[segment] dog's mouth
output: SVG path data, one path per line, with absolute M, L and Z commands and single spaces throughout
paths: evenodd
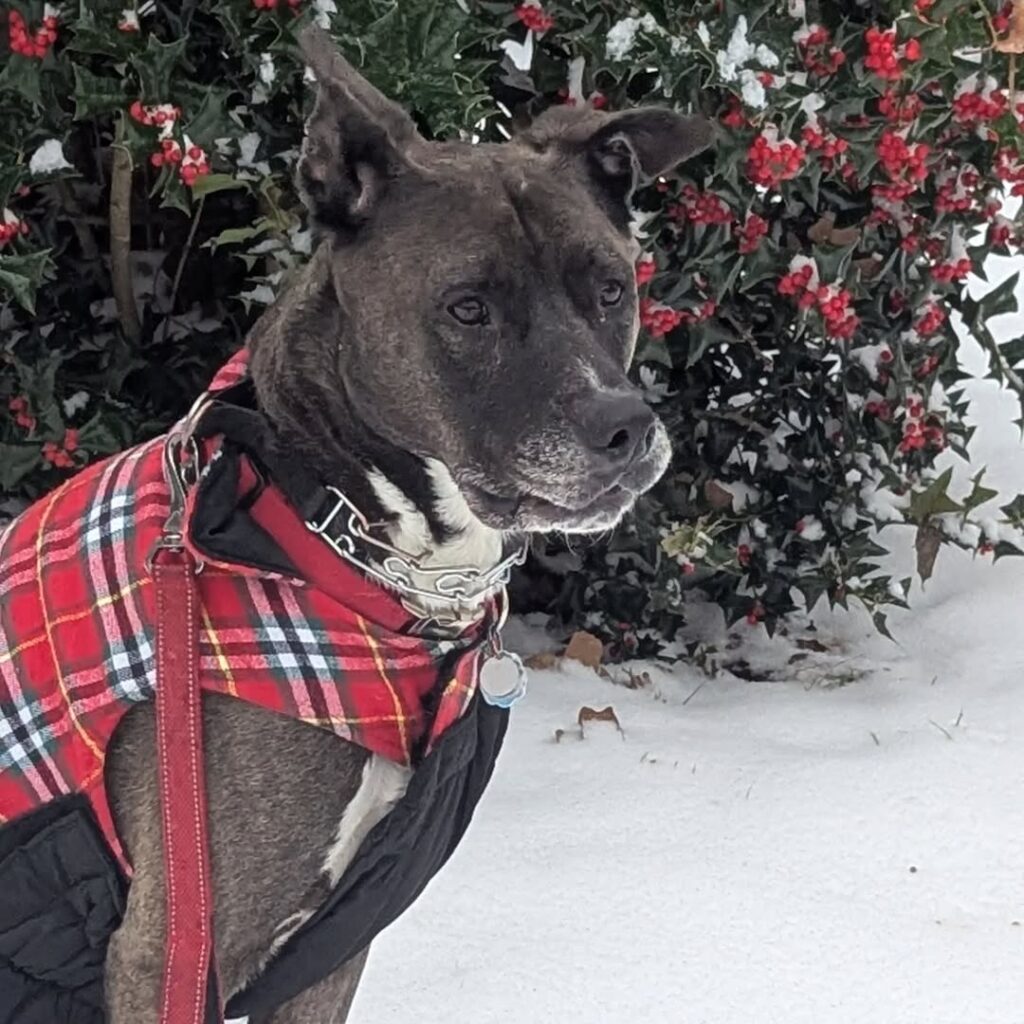
M 616 524 L 636 500 L 637 494 L 617 483 L 585 503 L 577 506 L 564 505 L 538 495 L 524 492 L 514 496 L 502 496 L 474 486 L 464 488 L 464 496 L 473 513 L 486 525 L 505 531 L 541 532 L 558 530 L 568 532 L 592 532 L 607 529 Z
M 534 532 L 594 533 L 613 528 L 630 509 L 638 498 L 652 487 L 663 474 L 670 460 L 671 448 L 666 432 L 661 427 L 647 451 L 624 468 L 616 478 L 603 481 L 591 474 L 559 474 L 555 471 L 540 473 L 534 460 L 526 461 L 505 484 L 500 478 L 492 479 L 480 472 L 456 477 L 460 491 L 473 514 L 485 525 L 501 531 L 523 533 Z

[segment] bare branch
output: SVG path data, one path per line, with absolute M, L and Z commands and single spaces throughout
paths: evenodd
M 122 144 L 114 144 L 110 196 L 110 248 L 112 285 L 119 319 L 125 334 L 131 341 L 138 342 L 141 336 L 141 327 L 135 302 L 131 272 L 131 197 L 133 165 L 129 151 Z

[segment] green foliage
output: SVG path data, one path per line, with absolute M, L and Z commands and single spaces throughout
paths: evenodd
M 624 530 L 585 553 L 560 588 L 559 608 L 611 634 L 626 650 L 653 649 L 683 621 L 686 592 L 697 587 L 722 605 L 730 621 L 745 616 L 770 627 L 797 606 L 859 599 L 885 630 L 884 605 L 903 604 L 907 585 L 881 571 L 878 527 L 903 522 L 917 528 L 920 566 L 945 542 L 1017 554 L 1023 499 L 1002 498 L 1002 511 L 983 513 L 998 497 L 976 477 L 971 494 L 952 496 L 943 448 L 967 457 L 970 443 L 955 323 L 984 346 L 993 378 L 1024 395 L 1024 338 L 997 343 L 989 321 L 1016 310 L 1016 276 L 980 299 L 969 298 L 955 264 L 965 258 L 977 274 L 986 251 L 1018 252 L 1023 233 L 1017 218 L 995 212 L 1000 192 L 1024 192 L 1018 109 L 1007 98 L 1009 60 L 993 48 L 982 4 L 953 0 L 828 4 L 797 0 L 681 4 L 586 0 L 526 10 L 498 0 L 300 0 L 267 9 L 248 0 L 156 1 L 129 32 L 122 0 L 60 7 L 55 40 L 40 56 L 11 52 L 0 37 L 0 222 L 25 224 L 0 243 L 0 490 L 31 499 L 66 475 L 43 450 L 65 447 L 76 465 L 154 433 L 181 414 L 308 253 L 310 240 L 292 180 L 308 98 L 294 32 L 309 17 L 328 25 L 350 59 L 409 110 L 428 137 L 498 140 L 553 102 L 591 103 L 617 109 L 647 101 L 700 110 L 717 125 L 714 149 L 636 196 L 654 277 L 644 285 L 637 377 L 669 426 L 677 454 L 670 474 Z M 897 77 L 886 81 L 872 70 L 868 31 L 893 27 Z M 822 294 L 780 293 L 780 281 L 809 265 Z M 45 22 L 41 1 L 13 3 L 32 33 Z M 788 139 L 794 166 L 776 176 L 770 152 Z M 114 282 L 129 270 L 138 317 Z M 978 93 L 988 105 L 975 117 L 962 93 Z M 541 33 L 526 30 L 541 13 L 554 23 Z M 1000 32 L 1001 3 L 985 0 Z M 809 24 L 828 33 L 808 45 Z

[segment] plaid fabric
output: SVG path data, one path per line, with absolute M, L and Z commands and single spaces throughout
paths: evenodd
M 85 791 L 113 845 L 117 843 L 102 787 L 106 747 L 122 715 L 133 703 L 153 698 L 155 689 L 155 592 L 145 561 L 168 513 L 169 499 L 161 465 L 162 438 L 85 469 L 25 512 L 0 535 L 0 821 L 16 817 L 60 795 Z M 204 689 L 230 695 L 326 729 L 398 763 L 409 764 L 419 743 L 428 748 L 465 710 L 476 687 L 478 647 L 406 635 L 395 628 L 397 601 L 380 588 L 374 597 L 380 616 L 362 602 L 359 611 L 300 581 L 209 562 L 196 579 L 201 609 L 201 682 Z M 442 693 L 432 716 L 423 708 L 427 693 Z M 237 379 L 230 364 L 218 383 Z

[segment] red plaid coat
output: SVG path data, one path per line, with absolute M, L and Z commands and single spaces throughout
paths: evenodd
M 115 853 L 121 855 L 103 787 L 104 752 L 119 720 L 132 704 L 155 696 L 155 592 L 145 563 L 169 510 L 169 496 L 161 465 L 162 437 L 85 469 L 27 510 L 0 535 L 0 824 L 62 795 L 80 791 L 89 797 Z M 382 756 L 408 765 L 418 744 L 429 745 L 464 712 L 475 689 L 479 648 L 408 635 L 409 615 L 393 597 L 369 583 L 324 547 L 316 556 L 331 567 L 329 588 L 264 572 L 209 562 L 197 578 L 201 609 L 200 666 L 202 686 L 327 729 Z M 309 544 L 321 545 L 271 487 L 267 500 Z M 214 382 L 215 389 L 233 383 L 244 369 L 244 358 L 230 363 Z M 424 697 L 441 692 L 434 715 L 425 713 Z

